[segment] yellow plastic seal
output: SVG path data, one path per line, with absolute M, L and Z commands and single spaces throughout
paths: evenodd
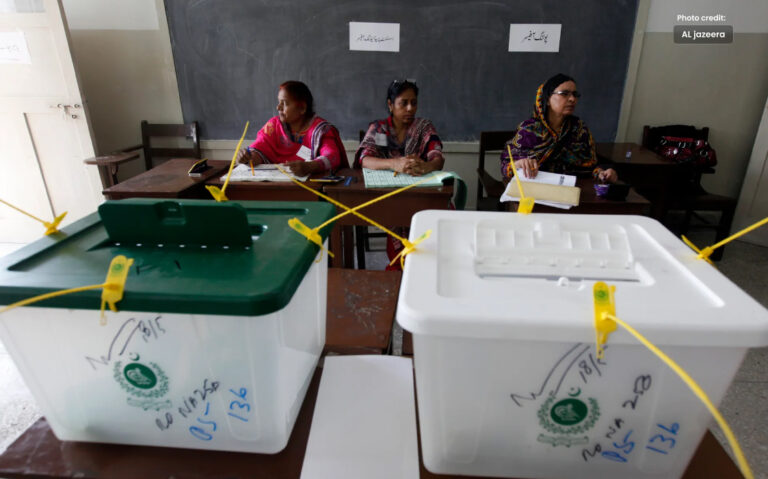
M 308 187 L 294 178 L 278 166 L 277 169 L 297 185 L 306 190 L 345 210 L 345 211 L 339 214 L 313 229 L 303 225 L 307 231 L 313 231 L 317 233 L 319 238 L 319 230 L 340 218 L 348 214 L 352 214 L 369 223 L 402 242 L 405 248 L 398 256 L 401 258 L 401 266 L 406 255 L 414 251 L 416 244 L 429 236 L 428 232 L 413 243 L 400 236 L 371 219 L 358 212 L 358 210 L 414 187 L 430 179 L 426 178 L 414 183 L 380 196 L 374 199 L 351 208 L 318 191 Z M 317 244 L 322 244 L 318 241 L 313 241 L 310 236 L 292 225 L 289 219 L 289 225 L 294 229 L 305 236 L 309 239 Z M 333 257 L 330 251 L 328 251 L 329 255 Z M 393 264 L 397 257 L 390 263 Z M 294 219 L 300 223 L 298 219 Z
M 615 301 L 614 296 L 615 286 L 609 286 L 603 282 L 598 282 L 594 285 L 593 292 L 595 311 L 595 325 L 597 341 L 597 358 L 603 358 L 603 346 L 612 332 L 616 330 L 618 324 L 623 328 L 674 371 L 704 405 L 717 422 L 727 439 L 735 455 L 739 468 L 746 479 L 753 479 L 754 477 L 738 441 L 730 427 L 705 392 L 687 372 L 665 353 L 647 339 L 638 331 L 615 315 Z
M 595 283 L 593 289 L 594 311 L 594 322 L 596 337 L 596 355 L 598 359 L 602 359 L 604 354 L 604 346 L 607 341 L 609 335 L 617 329 L 616 321 L 610 320 L 608 316 L 615 316 L 615 300 L 614 298 L 615 286 L 609 286 L 604 282 L 600 281 Z
M 723 240 L 711 246 L 706 247 L 702 249 L 697 248 L 690 240 L 683 235 L 681 237 L 684 242 L 695 251 L 698 253 L 698 259 L 704 259 L 711 264 L 713 264 L 709 258 L 714 251 L 716 249 L 723 246 L 729 242 L 734 240 L 768 223 L 768 217 L 767 217 L 745 228 Z
M 520 194 L 520 199 L 518 205 L 518 213 L 523 214 L 529 214 L 532 212 L 535 202 L 534 198 L 525 196 L 519 175 L 516 169 L 512 155 L 510 146 L 508 144 L 507 146 L 510 162 L 510 166 L 513 172 L 513 175 L 518 187 L 518 190 Z
M 130 266 L 133 264 L 134 260 L 128 258 L 123 255 L 118 255 L 111 261 L 104 285 L 101 297 L 101 308 L 100 325 L 106 325 L 106 318 L 104 314 L 105 308 L 107 304 L 112 312 L 117 312 L 116 303 L 122 300 L 126 281 Z
M 310 241 L 318 245 L 321 250 L 326 250 L 323 246 L 323 240 L 319 232 L 321 226 L 314 229 L 310 228 L 304 224 L 297 218 L 294 217 L 288 220 L 289 226 L 296 231 L 304 236 Z M 327 251 L 330 257 L 334 257 L 333 253 Z
M 425 240 L 430 237 L 432 230 L 427 230 L 415 240 L 412 242 L 404 238 L 400 239 L 404 246 L 403 250 L 401 250 L 398 254 L 390 263 L 391 266 L 396 260 L 400 259 L 401 269 L 404 268 L 404 261 L 406 256 L 411 253 L 415 250 L 417 245 Z
M 46 229 L 44 234 L 48 235 L 59 232 L 58 226 L 66 215 L 67 213 L 66 211 L 59 215 L 54 218 L 51 222 L 47 222 L 17 207 L 1 199 L 0 198 L 0 202 L 21 213 L 43 224 Z
M 248 129 L 249 123 L 247 121 L 242 135 L 235 149 L 224 184 L 221 189 L 213 185 L 206 185 L 205 187 L 217 202 L 223 202 L 228 201 L 228 197 L 224 194 L 229 183 L 232 171 L 236 163 L 237 155 L 240 150 L 242 144 Z

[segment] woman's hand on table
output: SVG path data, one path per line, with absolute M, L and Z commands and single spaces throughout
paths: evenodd
M 303 176 L 310 175 L 314 173 L 322 171 L 325 168 L 317 161 L 296 161 L 294 162 L 288 162 L 284 164 L 294 175 L 299 176 Z
M 406 157 L 406 164 L 404 170 L 404 172 L 413 176 L 420 176 L 424 175 L 433 171 L 434 169 L 430 163 L 422 160 L 415 155 L 410 155 Z
M 262 163 L 261 157 L 253 150 L 249 148 L 244 148 L 239 151 L 237 157 L 237 163 L 250 164 L 254 164 L 254 165 Z
M 515 161 L 515 168 L 518 174 L 522 173 L 523 177 L 528 178 L 535 178 L 538 173 L 538 164 L 535 158 L 523 158 Z
M 618 180 L 618 176 L 616 171 L 611 168 L 606 169 L 601 169 L 598 173 L 597 179 L 603 183 L 614 183 Z

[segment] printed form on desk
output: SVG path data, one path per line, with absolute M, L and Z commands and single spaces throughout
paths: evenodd
M 562 209 L 569 209 L 573 206 L 577 206 L 579 197 L 580 189 L 575 187 L 576 181 L 576 176 L 546 172 L 539 172 L 535 178 L 520 178 L 522 185 L 524 195 L 533 197 L 536 204 L 544 205 Z M 517 186 L 517 182 L 513 178 L 508 184 L 503 195 L 499 198 L 501 202 L 519 201 L 520 197 Z M 550 185 L 556 188 L 541 188 L 532 185 Z M 537 190 L 542 191 L 537 196 L 536 192 Z
M 357 356 L 326 356 L 300 479 L 419 479 L 419 467 L 412 359 L 390 356 L 361 355 Z
M 293 178 L 303 182 L 309 178 L 309 175 L 303 176 L 294 176 L 285 166 L 283 169 L 287 175 L 277 169 L 278 165 L 270 164 L 265 164 L 255 165 L 252 172 L 250 165 L 240 164 L 232 170 L 231 174 L 230 181 L 242 181 L 261 182 L 265 181 L 272 182 L 290 182 L 292 177 Z M 227 176 L 226 174 L 221 177 L 221 181 L 226 181 Z
M 390 170 L 376 170 L 363 168 L 364 183 L 366 188 L 398 188 L 408 186 L 420 181 L 426 180 L 418 186 L 443 186 L 442 181 L 447 178 L 457 176 L 454 172 L 434 171 L 428 174 L 421 176 L 414 176 L 403 173 L 398 173 L 395 177 L 395 172 Z

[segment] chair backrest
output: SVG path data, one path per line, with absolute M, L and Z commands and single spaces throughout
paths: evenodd
M 506 142 L 512 139 L 516 133 L 516 130 L 507 130 L 503 131 L 485 131 L 481 132 L 479 149 L 478 166 L 478 171 L 485 171 L 485 156 L 487 151 L 497 151 L 501 152 L 504 149 Z M 483 197 L 483 183 L 478 175 L 477 192 L 477 205 Z
M 359 140 L 361 143 L 364 138 L 366 133 L 366 130 L 359 130 Z
M 642 146 L 653 150 L 659 143 L 660 139 L 664 136 L 685 137 L 704 140 L 708 140 L 709 127 L 699 129 L 691 125 L 670 125 L 654 127 L 646 125 L 643 128 Z
M 199 138 L 199 130 L 197 122 L 182 124 L 150 124 L 146 120 L 141 122 L 141 130 L 144 156 L 147 170 L 153 168 L 155 159 L 184 158 L 201 158 Z M 185 138 L 192 141 L 192 147 L 156 147 L 152 145 L 152 138 L 173 138 L 180 139 Z

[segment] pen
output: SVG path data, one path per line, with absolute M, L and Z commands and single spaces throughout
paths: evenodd
M 348 176 L 345 181 L 344 184 L 344 186 L 348 186 L 350 185 L 353 178 L 352 176 Z
M 254 167 L 252 161 L 253 160 L 249 160 L 250 165 L 252 174 L 252 176 L 255 176 L 255 172 Z

